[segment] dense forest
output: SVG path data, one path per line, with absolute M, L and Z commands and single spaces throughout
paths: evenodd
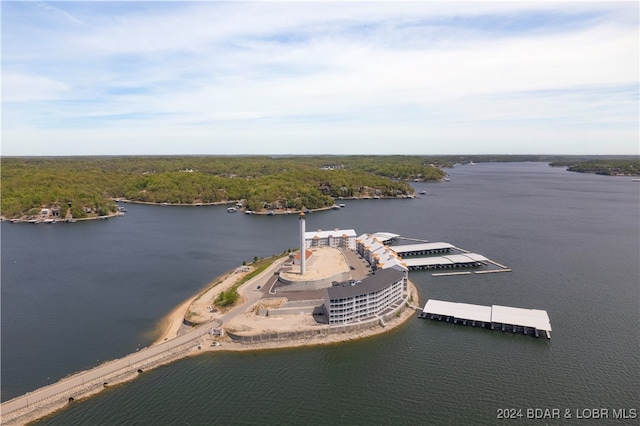
M 550 164 L 551 166 L 562 167 L 567 167 L 567 170 L 571 171 L 587 173 L 592 173 L 604 175 L 625 176 L 640 176 L 640 160 L 624 159 L 591 159 L 593 160 L 577 161 L 557 161 Z
M 137 156 L 133 157 L 47 157 L 1 158 L 2 217 L 13 218 L 38 215 L 42 208 L 54 208 L 63 217 L 83 218 L 89 216 L 101 216 L 118 211 L 114 199 L 167 204 L 203 204 L 244 200 L 244 208 L 254 211 L 282 209 L 296 210 L 321 208 L 333 205 L 336 199 L 359 197 L 392 197 L 412 195 L 413 191 L 407 180 L 441 180 L 446 174 L 436 166 L 449 165 L 426 157 L 410 156 L 380 156 L 264 157 L 260 156 L 230 157 L 199 156 L 159 157 Z

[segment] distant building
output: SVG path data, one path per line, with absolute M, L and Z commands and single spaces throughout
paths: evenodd
M 383 314 L 397 304 L 402 303 L 406 280 L 406 273 L 396 269 L 389 268 L 368 276 L 360 281 L 352 281 L 336 285 L 325 290 L 324 309 L 330 325 L 340 325 L 370 318 Z
M 355 230 L 351 229 L 343 230 L 335 229 L 331 231 L 325 231 L 319 230 L 315 232 L 305 232 L 305 248 L 322 247 L 346 248 L 356 251 L 356 235 Z

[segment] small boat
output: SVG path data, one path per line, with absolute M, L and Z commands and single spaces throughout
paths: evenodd
M 420 195 L 426 195 L 426 191 L 422 190 L 424 191 L 420 191 Z
M 333 210 L 340 210 L 340 206 L 334 204 L 331 208 Z
M 237 212 L 237 208 L 233 207 L 229 207 L 228 209 L 227 207 L 227 212 L 229 213 L 233 213 Z
M 450 182 L 450 180 L 451 179 L 447 178 L 442 179 L 446 182 Z
M 343 203 L 342 203 L 338 205 L 340 206 L 338 207 L 343 208 L 347 206 Z
M 270 210 L 272 211 L 268 211 L 267 215 L 271 216 L 275 215 L 274 211 Z

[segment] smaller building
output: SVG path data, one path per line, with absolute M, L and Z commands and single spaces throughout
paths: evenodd
M 325 290 L 324 305 L 325 313 L 330 325 L 336 325 L 350 323 L 374 317 L 383 313 L 395 303 L 400 303 L 403 299 L 403 290 L 405 286 L 406 273 L 399 270 L 390 268 L 377 271 L 360 281 L 352 281 L 335 285 Z
M 305 247 L 308 248 L 323 247 L 346 248 L 356 251 L 356 234 L 354 229 L 341 230 L 337 228 L 331 231 L 325 231 L 319 230 L 315 232 L 305 232 Z
M 357 238 L 356 247 L 356 252 L 367 261 L 371 266 L 372 270 L 385 269 L 392 268 L 400 270 L 406 273 L 409 269 L 401 257 L 396 254 L 391 248 L 383 244 L 375 235 L 364 234 Z

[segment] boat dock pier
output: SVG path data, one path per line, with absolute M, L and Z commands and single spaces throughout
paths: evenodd
M 427 243 L 403 245 L 394 246 L 390 246 L 390 249 L 396 253 L 399 257 L 410 256 L 416 256 L 443 253 L 448 253 L 456 247 L 446 242 L 435 242 L 433 243 Z
M 509 272 L 512 270 L 503 265 L 489 259 L 479 254 L 465 250 L 445 242 L 424 242 L 414 244 L 398 245 L 389 247 L 396 255 L 400 257 L 409 270 L 461 268 L 486 266 L 490 264 L 502 269 L 475 272 L 480 273 Z M 431 275 L 435 276 L 468 275 L 472 272 L 453 272 L 449 273 L 437 273 Z M 405 237 L 399 237 L 403 239 L 410 239 Z M 416 239 L 411 239 L 415 241 L 421 241 Z M 443 256 L 433 256 L 439 254 Z
M 456 272 L 438 273 L 434 273 L 431 275 L 435 277 L 442 276 L 448 276 L 465 275 L 469 275 L 472 273 L 468 271 L 463 271 L 465 272 Z
M 551 338 L 551 327 L 547 312 L 543 310 L 518 308 L 495 305 L 489 306 L 450 302 L 429 299 L 418 318 L 450 322 L 456 324 L 468 325 L 495 330 L 522 334 L 537 337 Z
M 464 254 L 455 254 L 444 256 L 423 257 L 417 258 L 403 258 L 403 261 L 409 270 L 434 269 L 456 268 L 465 267 L 475 267 L 485 265 L 488 260 L 486 257 L 475 253 L 468 253 Z
M 429 241 L 424 239 L 419 239 L 410 237 L 398 236 L 397 235 L 397 239 L 399 239 L 409 241 L 415 241 L 421 243 L 429 243 Z

